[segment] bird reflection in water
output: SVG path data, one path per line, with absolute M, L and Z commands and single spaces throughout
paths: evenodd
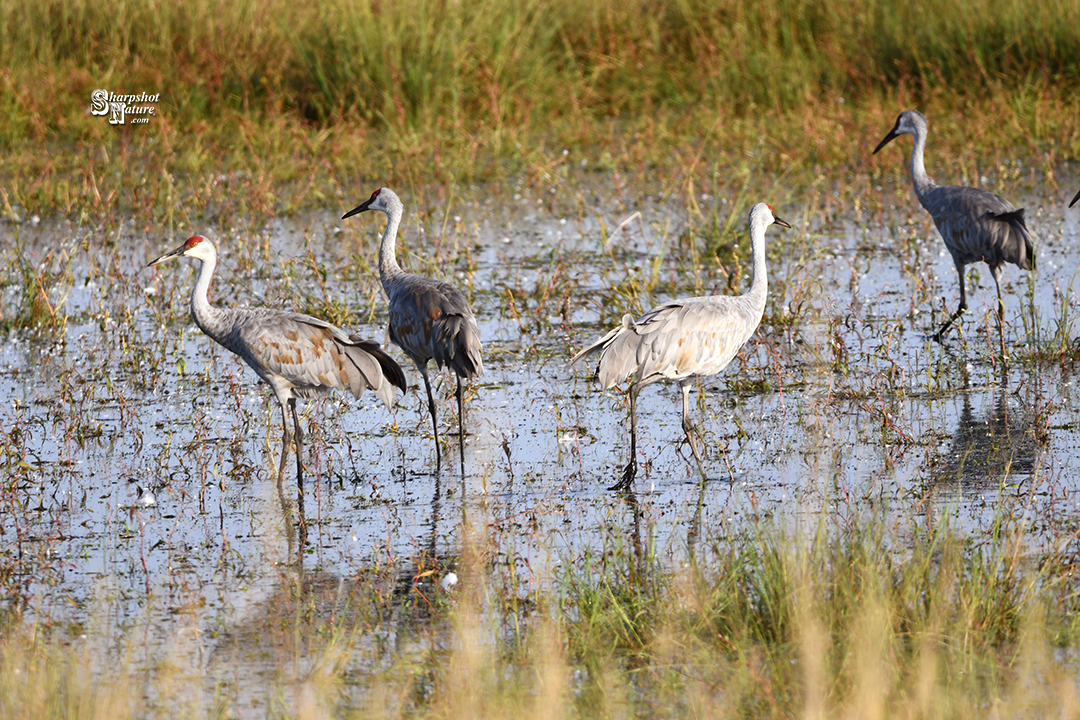
M 1015 395 L 1009 391 L 1008 376 L 1004 366 L 999 385 L 988 390 L 988 402 L 977 415 L 972 405 L 972 396 L 981 391 L 971 388 L 967 362 L 961 364 L 962 392 L 962 406 L 958 424 L 947 449 L 931 461 L 930 475 L 936 487 L 960 492 L 965 489 L 983 490 L 998 486 L 1003 481 L 1032 474 L 1037 466 L 1042 448 L 1035 414 L 1031 408 L 1021 402 L 1009 401 Z

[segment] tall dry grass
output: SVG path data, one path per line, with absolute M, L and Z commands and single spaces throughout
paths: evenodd
M 286 2 L 12 0 L 0 7 L 0 173 L 3 180 L 2 213 L 16 220 L 31 212 L 98 215 L 115 207 L 173 222 L 177 213 L 223 209 L 227 219 L 343 202 L 343 188 L 366 176 L 413 186 L 495 180 L 522 173 L 539 178 L 559 164 L 555 153 L 569 146 L 586 151 L 591 169 L 628 172 L 720 170 L 750 153 L 762 158 L 763 173 L 791 167 L 845 171 L 869 156 L 855 138 L 882 132 L 903 106 L 917 105 L 930 115 L 937 148 L 959 153 L 1036 156 L 1048 173 L 1080 153 L 1080 130 L 1075 111 L 1080 93 L 1080 9 L 1072 0 L 963 2 L 956 0 L 798 2 L 794 0 L 669 2 L 448 0 Z M 160 93 L 159 113 L 148 126 L 118 128 L 86 112 L 92 90 Z M 812 183 L 795 173 L 796 188 Z
M 1080 709 L 1076 685 L 1076 591 L 1068 555 L 1041 552 L 1036 564 L 1021 526 L 1003 517 L 981 538 L 955 532 L 943 518 L 903 525 L 870 511 L 856 524 L 828 521 L 807 532 L 763 520 L 735 536 L 701 538 L 689 563 L 674 569 L 660 560 L 654 547 L 614 531 L 607 542 L 537 579 L 527 593 L 501 570 L 503 550 L 473 530 L 455 564 L 461 581 L 453 593 L 405 599 L 398 593 L 374 592 L 363 583 L 327 582 L 336 591 L 322 598 L 315 582 L 300 580 L 264 621 L 230 633 L 236 652 L 213 651 L 214 658 L 279 657 L 272 689 L 231 688 L 210 672 L 179 675 L 165 662 L 143 667 L 129 659 L 106 664 L 88 651 L 69 652 L 60 640 L 22 630 L 7 633 L 0 655 L 0 702 L 7 717 L 136 717 L 168 711 L 230 717 L 244 705 L 240 698 L 270 693 L 269 717 L 456 717 L 963 718 L 1030 716 L 1078 717 Z M 287 652 L 267 653 L 261 645 L 280 635 L 298 644 Z M 394 642 L 371 642 L 372 637 L 396 637 Z

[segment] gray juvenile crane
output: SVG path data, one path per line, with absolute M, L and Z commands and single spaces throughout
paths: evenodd
M 959 277 L 960 289 L 959 308 L 932 338 L 936 341 L 967 308 L 965 273 L 965 265 L 981 261 L 989 266 L 997 287 L 999 328 L 1002 334 L 1004 307 L 1001 291 L 1002 267 L 1007 261 L 1029 271 L 1035 270 L 1036 262 L 1032 238 L 1025 222 L 1023 208 L 1018 209 L 996 194 L 973 187 L 961 186 L 939 186 L 927 175 L 924 165 L 924 156 L 927 134 L 927 119 L 916 110 L 906 110 L 900 114 L 894 127 L 875 148 L 873 155 L 898 135 L 909 134 L 915 138 L 911 158 L 911 171 L 914 188 L 922 206 L 930 213 L 952 257 Z
M 346 333 L 328 322 L 303 314 L 268 308 L 241 308 L 219 309 L 209 305 L 207 293 L 217 261 L 216 247 L 202 236 L 193 236 L 182 245 L 150 262 L 148 268 L 173 258 L 190 257 L 200 261 L 201 267 L 191 295 L 191 313 L 196 323 L 205 334 L 246 362 L 272 389 L 281 408 L 284 432 L 279 474 L 283 474 L 290 444 L 295 440 L 298 485 L 302 485 L 302 431 L 296 408 L 296 398 L 314 398 L 333 389 L 350 391 L 357 398 L 369 387 L 389 406 L 393 401 L 393 386 L 405 391 L 406 381 L 402 368 L 380 348 L 379 343 Z
M 602 389 L 607 389 L 633 375 L 637 377 L 629 388 L 631 424 L 630 459 L 620 479 L 610 490 L 628 489 L 637 471 L 636 446 L 636 411 L 637 397 L 643 387 L 659 380 L 676 380 L 682 392 L 682 427 L 700 469 L 702 460 L 694 440 L 688 400 L 690 386 L 696 378 L 716 374 L 725 368 L 759 326 L 766 300 L 765 231 L 773 223 L 790 229 L 789 223 L 773 215 L 771 207 L 764 203 L 759 203 L 750 210 L 749 221 L 753 258 L 753 280 L 749 291 L 745 295 L 695 297 L 670 302 L 648 311 L 636 320 L 629 313 L 623 316 L 621 325 L 575 355 L 570 361 L 571 365 L 594 353 L 601 353 L 597 374 Z
M 373 192 L 369 199 L 345 214 L 342 220 L 369 210 L 383 211 L 387 216 L 388 222 L 382 237 L 379 253 L 379 268 L 380 278 L 389 303 L 389 337 L 416 365 L 424 380 L 434 432 L 437 461 L 437 467 L 441 467 L 436 410 L 428 374 L 428 362 L 434 359 L 439 368 L 450 366 L 457 378 L 456 396 L 459 412 L 459 447 L 462 471 L 464 475 L 464 422 L 461 378 L 471 379 L 483 373 L 482 346 L 475 318 L 463 294 L 451 284 L 430 278 L 403 272 L 396 260 L 396 236 L 403 213 L 403 203 L 392 190 L 384 187 Z

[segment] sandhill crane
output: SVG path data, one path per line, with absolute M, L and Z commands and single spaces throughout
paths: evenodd
M 911 162 L 911 171 L 914 188 L 922 206 L 929 212 L 952 257 L 960 282 L 960 302 L 957 310 L 932 338 L 939 342 L 943 334 L 967 308 L 965 273 L 965 265 L 981 261 L 989 266 L 997 288 L 999 329 L 1003 348 L 1004 339 L 1002 326 L 1004 311 L 1001 289 L 1002 266 L 1008 261 L 1025 270 L 1035 271 L 1036 262 L 1033 241 L 1024 219 L 1024 208 L 1016 209 L 1007 201 L 991 192 L 968 186 L 939 186 L 927 175 L 924 165 L 924 154 L 927 136 L 927 120 L 919 111 L 907 110 L 899 115 L 895 125 L 874 150 L 874 155 L 891 140 L 903 134 L 911 134 L 914 140 Z
M 650 310 L 636 320 L 629 313 L 623 316 L 621 325 L 575 355 L 570 362 L 571 366 L 592 353 L 601 353 L 596 374 L 603 390 L 632 376 L 636 378 L 629 388 L 631 425 L 630 459 L 620 479 L 610 490 L 626 490 L 637 472 L 636 446 L 636 411 L 637 397 L 643 387 L 659 380 L 676 380 L 682 392 L 682 427 L 703 475 L 702 460 L 693 436 L 693 426 L 690 420 L 688 394 L 695 378 L 716 374 L 725 368 L 758 327 L 766 303 L 765 231 L 773 223 L 788 228 L 792 226 L 773 215 L 771 207 L 759 202 L 750 212 L 749 221 L 753 258 L 753 279 L 749 292 L 739 296 L 713 296 L 689 298 L 670 302 Z
M 403 203 L 391 189 L 383 187 L 373 192 L 369 199 L 342 216 L 343 220 L 369 210 L 383 211 L 387 216 L 388 222 L 382 237 L 379 253 L 379 274 L 389 305 L 389 337 L 416 365 L 424 380 L 435 439 L 437 467 L 441 467 L 436 410 L 428 372 L 428 362 L 434 359 L 439 368 L 450 366 L 457 378 L 456 396 L 459 412 L 459 447 L 462 471 L 464 475 L 464 420 L 461 378 L 472 379 L 483 372 L 482 346 L 475 318 L 463 294 L 453 286 L 443 281 L 403 272 L 396 260 L 396 236 L 403 213 Z
M 1080 200 L 1080 190 L 1072 200 L 1069 205 L 1070 208 L 1077 203 L 1078 200 Z
M 270 385 L 280 406 L 283 420 L 283 446 L 278 475 L 283 475 L 290 444 L 295 441 L 298 485 L 302 485 L 302 431 L 296 408 L 296 398 L 311 399 L 334 389 L 350 391 L 357 399 L 365 389 L 372 389 L 389 407 L 393 402 L 393 386 L 405 391 L 406 381 L 402 368 L 380 348 L 379 343 L 346 333 L 328 322 L 307 315 L 268 308 L 241 308 L 219 309 L 209 305 L 207 293 L 217 262 L 217 252 L 212 242 L 200 236 L 193 236 L 182 245 L 150 262 L 148 268 L 173 258 L 190 257 L 200 261 L 201 267 L 190 299 L 191 313 L 196 323 L 205 334 L 242 359 L 263 380 Z

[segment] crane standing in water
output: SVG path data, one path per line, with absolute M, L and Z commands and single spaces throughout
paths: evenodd
M 416 365 L 424 380 L 435 439 L 437 467 L 441 467 L 441 451 L 439 445 L 436 409 L 428 373 L 428 362 L 434 360 L 439 368 L 449 366 L 457 376 L 456 396 L 459 413 L 459 446 L 462 472 L 464 476 L 464 416 L 461 378 L 471 379 L 483 373 L 482 346 L 475 318 L 464 295 L 449 283 L 402 271 L 396 260 L 396 238 L 403 212 L 403 203 L 393 191 L 384 187 L 373 192 L 369 199 L 343 215 L 342 220 L 372 209 L 384 212 L 389 219 L 379 249 L 379 268 L 380 278 L 389 303 L 389 337 Z
M 944 333 L 967 308 L 965 266 L 980 261 L 987 262 L 995 282 L 998 300 L 997 308 L 1002 348 L 1004 353 L 1003 315 L 1004 311 L 1001 289 L 1002 268 L 1006 261 L 1026 270 L 1034 271 L 1036 266 L 1034 245 L 1024 217 L 1024 208 L 1016 209 L 1010 203 L 994 193 L 969 186 L 938 186 L 927 174 L 924 164 L 924 154 L 927 137 L 927 120 L 919 111 L 907 110 L 899 115 L 895 125 L 874 150 L 874 155 L 898 135 L 909 134 L 915 138 L 910 162 L 914 188 L 922 206 L 929 212 L 951 255 L 959 277 L 960 297 L 958 309 L 932 338 L 939 343 Z
M 379 343 L 346 333 L 328 322 L 303 314 L 268 308 L 215 308 L 209 304 L 207 293 L 217 260 L 217 252 L 212 242 L 200 236 L 193 236 L 178 248 L 155 259 L 147 266 L 154 266 L 173 258 L 190 257 L 200 261 L 201 267 L 191 295 L 191 314 L 199 328 L 208 336 L 239 357 L 270 385 L 281 408 L 284 430 L 279 475 L 283 475 L 290 445 L 295 441 L 298 486 L 302 487 L 302 430 L 296 408 L 296 398 L 310 399 L 326 393 L 331 389 L 348 390 L 358 399 L 364 390 L 371 389 L 389 406 L 393 403 L 393 386 L 405 392 L 406 382 L 402 369 L 381 348 Z
M 623 316 L 621 325 L 575 355 L 569 363 L 574 364 L 591 354 L 600 353 L 597 375 L 602 389 L 607 389 L 633 375 L 635 379 L 629 387 L 631 426 L 630 459 L 620 479 L 610 490 L 625 490 L 630 486 L 637 472 L 636 445 L 636 411 L 637 397 L 643 387 L 660 380 L 676 380 L 682 392 L 682 428 L 704 478 L 704 471 L 689 414 L 689 389 L 696 378 L 716 374 L 723 370 L 756 330 L 762 317 L 767 295 L 765 248 L 765 232 L 771 223 L 790 228 L 788 222 L 774 216 L 768 204 L 760 203 L 751 208 L 749 221 L 753 258 L 753 279 L 749 292 L 739 296 L 724 295 L 689 298 L 670 302 L 649 311 L 636 320 L 629 313 Z

